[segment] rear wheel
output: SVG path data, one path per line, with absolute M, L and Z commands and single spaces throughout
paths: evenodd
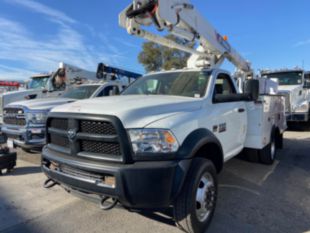
M 277 151 L 276 136 L 274 132 L 274 130 L 271 135 L 270 142 L 266 147 L 259 151 L 259 156 L 261 163 L 269 165 L 273 164 L 273 163 L 275 160 L 276 155 Z
M 177 199 L 174 205 L 174 214 L 175 220 L 178 226 L 183 230 L 190 233 L 200 233 L 205 232 L 210 223 L 213 216 L 216 204 L 217 194 L 217 179 L 216 170 L 212 162 L 206 159 L 200 158 L 195 158 L 190 169 L 189 174 L 185 182 L 181 193 Z

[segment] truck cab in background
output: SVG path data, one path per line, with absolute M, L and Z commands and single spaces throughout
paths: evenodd
M 310 119 L 310 74 L 301 69 L 287 69 L 283 70 L 267 71 L 262 71 L 261 74 L 262 77 L 270 79 L 278 83 L 278 92 L 285 97 L 285 105 L 286 117 L 288 122 L 308 122 Z
M 97 80 L 95 72 L 88 71 L 65 63 L 61 62 L 58 69 L 55 72 L 39 74 L 32 76 L 29 81 L 26 90 L 22 90 L 9 92 L 0 94 L 0 124 L 3 124 L 3 110 L 5 106 L 11 103 L 18 101 L 49 97 L 55 97 L 61 95 L 66 88 L 76 82 L 82 82 L 85 80 Z M 62 85 L 57 85 L 59 74 L 64 76 Z

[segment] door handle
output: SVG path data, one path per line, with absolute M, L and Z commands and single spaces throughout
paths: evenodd
M 244 108 L 240 108 L 239 107 L 238 112 L 241 113 L 245 112 L 245 109 Z

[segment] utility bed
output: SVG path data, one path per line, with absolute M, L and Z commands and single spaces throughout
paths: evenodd
M 280 95 L 261 95 L 258 101 L 253 102 L 249 102 L 246 104 L 247 110 L 247 122 L 248 120 L 247 135 L 244 147 L 254 149 L 261 149 L 265 147 L 270 141 L 271 134 L 270 134 L 272 127 L 276 127 L 278 130 L 281 136 L 287 127 L 285 116 L 284 97 Z

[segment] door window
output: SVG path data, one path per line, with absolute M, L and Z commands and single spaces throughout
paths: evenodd
M 237 93 L 235 87 L 232 82 L 231 78 L 228 75 L 224 74 L 220 74 L 217 79 L 215 85 L 214 95 L 228 95 L 235 94 Z

